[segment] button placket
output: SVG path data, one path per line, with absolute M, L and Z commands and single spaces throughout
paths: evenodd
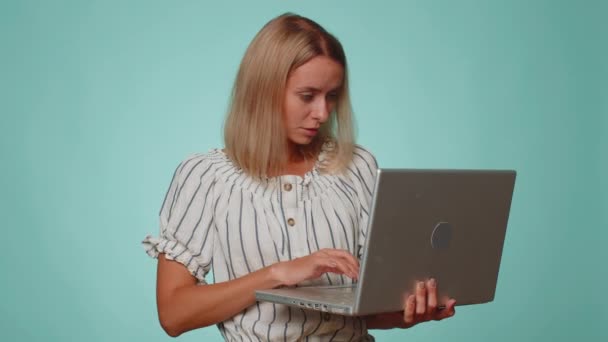
M 292 258 L 301 257 L 309 254 L 309 250 L 307 248 L 306 239 L 305 220 L 303 216 L 304 212 L 302 204 L 299 200 L 299 196 L 301 192 L 301 182 L 298 176 L 289 175 L 281 179 L 280 189 L 283 197 L 282 201 L 284 213 L 284 225 L 285 229 L 288 229 L 288 234 L 291 244 L 291 248 Z
M 297 200 L 294 193 L 292 191 L 293 187 L 291 179 L 287 180 L 282 184 L 283 198 L 283 203 L 287 215 L 286 222 L 289 227 L 293 227 L 297 224 L 294 217 L 294 209 L 297 208 Z

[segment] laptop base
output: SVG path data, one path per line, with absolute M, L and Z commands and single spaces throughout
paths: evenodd
M 345 315 L 354 315 L 354 308 L 356 293 L 356 285 L 345 285 L 343 286 L 315 286 L 291 288 L 284 288 L 256 291 L 256 299 L 262 301 L 269 301 L 299 307 L 306 309 Z

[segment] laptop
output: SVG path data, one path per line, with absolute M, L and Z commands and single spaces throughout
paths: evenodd
M 256 300 L 285 304 L 302 308 L 352 316 L 360 316 L 385 312 L 403 311 L 403 300 L 412 292 L 417 281 L 423 281 L 433 277 L 438 281 L 438 305 L 444 305 L 450 297 L 456 299 L 458 305 L 487 303 L 494 300 L 501 258 L 516 176 L 516 172 L 512 170 L 427 170 L 405 169 L 378 169 L 367 230 L 367 237 L 360 265 L 359 281 L 355 284 L 342 286 L 308 286 L 272 289 L 256 291 Z

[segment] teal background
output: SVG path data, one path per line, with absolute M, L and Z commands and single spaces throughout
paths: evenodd
M 188 154 L 221 146 L 221 127 L 229 93 L 242 54 L 255 33 L 272 17 L 289 10 L 313 18 L 341 39 L 349 58 L 353 102 L 358 122 L 359 142 L 376 154 L 381 167 L 510 168 L 519 171 L 495 301 L 489 304 L 460 308 L 453 319 L 416 326 L 412 330 L 374 332 L 379 341 L 535 341 L 606 340 L 608 317 L 606 308 L 608 204 L 608 81 L 608 1 L 225 1 L 4 1 L 0 3 L 1 188 L 2 254 L 0 261 L 0 341 L 169 341 L 157 322 L 155 300 L 156 261 L 147 257 L 139 243 L 146 234 L 157 234 L 157 213 L 175 167 Z M 216 327 L 182 334 L 181 341 L 220 341 Z

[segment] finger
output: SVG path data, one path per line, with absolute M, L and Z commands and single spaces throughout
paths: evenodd
M 436 314 L 437 310 L 437 286 L 435 279 L 432 278 L 427 281 L 426 287 L 427 289 L 427 316 L 430 318 L 434 318 Z
M 414 315 L 415 313 L 416 299 L 415 295 L 410 295 L 406 300 L 404 314 L 404 322 L 405 322 L 407 326 L 413 325 L 415 321 L 415 317 Z
M 358 268 L 350 262 L 347 259 L 340 256 L 332 256 L 331 258 L 335 260 L 346 268 L 349 271 L 345 274 L 355 280 L 358 276 Z
M 421 282 L 417 282 L 415 294 L 416 292 L 416 314 L 417 316 L 421 316 L 425 315 L 426 309 L 427 300 L 426 299 L 426 288 L 424 282 L 419 281 Z
M 345 273 L 346 269 L 343 265 L 333 258 L 326 256 L 328 257 L 324 257 L 320 258 L 318 262 L 318 266 L 324 268 L 323 272 L 330 272 L 342 274 Z
M 338 258 L 324 257 L 321 261 L 319 265 L 320 266 L 324 267 L 323 273 L 330 272 L 340 274 L 344 274 L 352 278 L 352 277 L 356 275 L 344 261 Z
M 323 251 L 328 255 L 334 257 L 343 259 L 346 262 L 353 267 L 353 269 L 357 270 L 357 274 L 358 273 L 359 267 L 359 261 L 349 252 L 344 250 L 334 249 L 327 249 Z
M 351 264 L 344 259 L 337 257 L 339 258 L 334 258 L 339 264 L 343 265 L 343 267 L 349 272 L 345 272 L 345 275 L 349 276 L 350 278 L 355 279 L 358 277 L 358 270 Z
M 441 320 L 446 318 L 451 317 L 455 314 L 455 305 L 456 301 L 454 299 L 450 299 L 446 304 L 446 307 L 442 310 L 438 311 L 438 312 L 435 316 L 435 320 Z
M 358 271 L 351 266 L 350 264 L 343 262 L 343 263 L 345 267 L 348 271 L 345 275 L 354 280 L 358 279 Z
M 325 249 L 324 252 L 325 253 L 331 256 L 336 257 L 342 258 L 354 266 L 359 267 L 359 262 L 357 258 L 355 257 L 349 252 L 345 250 L 335 249 Z
M 358 277 L 359 271 L 359 263 L 357 259 L 347 251 L 334 249 L 328 249 L 323 252 L 328 256 L 337 259 L 341 260 L 346 263 L 354 276 L 354 277 Z

